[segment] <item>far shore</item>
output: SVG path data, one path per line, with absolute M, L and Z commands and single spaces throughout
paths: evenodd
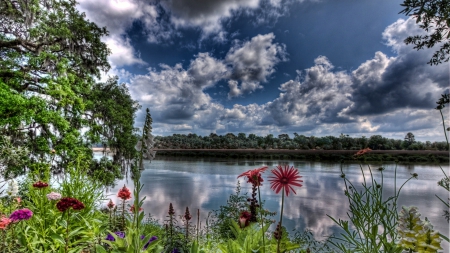
M 350 154 L 354 154 L 358 151 L 356 150 L 307 150 L 297 149 L 293 150 L 289 149 L 154 149 L 154 151 L 173 152 L 225 152 L 248 153 L 273 153 L 296 154 L 344 154 L 348 155 Z M 450 155 L 449 151 L 427 150 L 370 150 L 369 154 L 387 154 L 424 155 Z M 109 148 L 104 149 L 103 147 L 92 147 L 93 152 L 111 152 Z

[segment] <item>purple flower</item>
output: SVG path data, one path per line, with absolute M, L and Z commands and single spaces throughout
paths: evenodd
M 33 212 L 30 210 L 26 208 L 22 209 L 20 209 L 15 211 L 11 214 L 9 218 L 14 222 L 17 222 L 22 220 L 26 220 L 30 219 L 33 215 Z
M 182 253 L 176 248 L 174 249 L 173 250 L 171 253 Z
M 156 236 L 152 236 L 149 240 L 144 246 L 144 250 L 147 249 L 147 248 L 151 242 L 152 242 L 158 239 Z M 143 239 L 146 237 L 142 238 L 141 236 L 141 239 Z
M 119 238 L 123 238 L 125 237 L 125 233 L 120 231 L 116 231 L 118 232 L 114 232 Z M 108 234 L 106 238 L 106 240 L 113 241 L 115 241 L 115 239 L 113 235 L 109 234 Z

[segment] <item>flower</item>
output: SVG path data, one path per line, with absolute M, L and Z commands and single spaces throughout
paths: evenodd
M 238 176 L 238 178 L 244 176 L 246 176 L 248 180 L 247 183 L 251 183 L 256 186 L 260 186 L 263 184 L 260 184 L 264 181 L 262 177 L 261 178 L 261 173 L 263 173 L 269 167 L 265 166 L 260 168 L 247 171 Z
M 189 209 L 190 208 L 186 207 L 185 215 L 183 216 L 186 221 L 188 221 L 192 219 L 192 217 L 189 211 Z
M 37 188 L 41 189 L 39 188 L 44 188 L 48 187 L 48 183 L 42 182 L 43 181 L 39 181 L 35 183 L 34 182 L 33 187 Z
M 243 228 L 249 225 L 251 216 L 251 213 L 247 211 L 243 211 L 242 213 L 241 211 L 241 214 L 239 218 L 239 223 L 241 228 Z
M 124 200 L 131 199 L 131 193 L 129 189 L 124 185 L 124 187 L 120 189 L 118 193 L 118 197 Z
M 355 155 L 354 153 L 354 156 L 355 158 L 360 156 L 372 150 L 370 148 L 366 148 L 364 149 L 359 150 Z
M 135 207 L 133 204 L 130 208 L 130 212 L 134 212 L 135 211 Z M 143 208 L 140 207 L 139 210 L 139 212 L 144 210 L 143 209 Z
M 169 206 L 169 210 L 168 214 L 170 215 L 174 215 L 175 213 L 175 211 L 174 211 L 172 203 L 171 202 Z
M 420 234 L 416 235 L 417 241 L 417 246 L 416 248 L 417 252 L 438 252 L 438 250 L 443 248 L 440 245 L 442 239 L 440 238 L 439 233 L 438 231 L 434 231 L 432 225 L 425 217 L 425 221 L 423 223 L 423 230 L 418 233 Z
M 48 200 L 50 201 L 53 200 L 57 200 L 61 199 L 62 195 L 61 197 L 61 194 L 54 192 L 52 192 L 46 195 Z
M 7 194 L 11 196 L 17 196 L 18 192 L 18 185 L 17 183 L 14 179 L 8 182 Z
M 144 246 L 143 248 L 144 250 L 147 249 L 150 243 L 158 239 L 156 236 L 152 236 L 149 240 Z M 145 237 L 143 234 L 141 237 L 141 240 L 145 239 Z
M 67 210 L 71 207 L 75 210 L 81 210 L 85 208 L 84 204 L 78 200 L 74 198 L 67 197 L 63 197 L 65 198 L 60 199 L 56 206 L 57 206 L 58 210 L 62 212 L 66 211 Z
M 437 252 L 438 249 L 442 249 L 440 245 L 441 240 L 438 232 L 433 230 L 433 227 L 429 221 L 425 218 L 425 222 L 420 219 L 420 214 L 417 209 L 417 207 L 406 207 L 402 206 L 402 209 L 399 214 L 398 224 L 398 228 L 397 228 L 400 239 L 398 243 L 403 248 L 412 250 L 416 252 Z
M 20 197 L 16 197 L 15 200 L 19 205 L 21 202 L 21 198 Z
M 286 194 L 286 196 L 288 196 L 291 189 L 295 195 L 296 193 L 292 186 L 296 186 L 300 187 L 303 185 L 299 183 L 304 181 L 298 179 L 302 177 L 303 176 L 299 176 L 299 174 L 298 170 L 293 167 L 289 167 L 289 165 L 287 165 L 283 168 L 282 166 L 278 165 L 276 171 L 275 169 L 271 171 L 275 176 L 269 177 L 270 179 L 271 185 L 271 189 L 275 191 L 276 195 L 277 194 L 284 188 L 284 190 Z
M 10 215 L 9 219 L 11 219 L 11 221 L 16 222 L 23 220 L 28 220 L 33 216 L 33 212 L 30 210 L 26 208 L 22 209 L 20 209 L 15 211 Z
M 125 233 L 120 231 L 115 232 L 113 233 L 116 234 L 119 238 L 123 238 L 125 237 Z M 109 234 L 108 234 L 106 238 L 106 240 L 111 241 L 115 241 L 115 239 L 113 235 Z
M 112 202 L 111 198 L 109 202 L 107 205 L 108 208 L 111 209 L 116 205 Z
M 7 227 L 12 221 L 11 219 L 6 217 L 3 214 L 0 219 L 0 229 L 5 230 Z

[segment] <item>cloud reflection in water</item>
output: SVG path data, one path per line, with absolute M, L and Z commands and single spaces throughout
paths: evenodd
M 162 223 L 166 219 L 169 203 L 173 204 L 177 216 L 182 215 L 187 205 L 193 215 L 193 220 L 197 221 L 196 212 L 200 208 L 200 219 L 203 225 L 207 216 L 210 211 L 219 209 L 220 205 L 226 205 L 227 198 L 235 191 L 238 175 L 248 170 L 266 165 L 270 167 L 263 175 L 264 181 L 261 190 L 261 197 L 266 203 L 265 208 L 278 213 L 273 219 L 278 220 L 281 202 L 281 196 L 274 193 L 270 188 L 268 177 L 275 165 L 282 164 L 290 164 L 299 169 L 303 181 L 303 188 L 296 188 L 297 194 L 286 197 L 283 223 L 290 231 L 295 228 L 301 231 L 307 228 L 311 230 L 317 239 L 321 239 L 325 236 L 340 232 L 338 228 L 327 215 L 337 218 L 348 220 L 347 214 L 349 207 L 348 201 L 344 194 L 345 185 L 343 180 L 340 176 L 341 172 L 338 164 L 296 161 L 263 161 L 199 159 L 193 160 L 180 159 L 175 161 L 167 160 L 154 160 L 142 173 L 141 181 L 144 185 L 141 195 L 146 197 L 143 207 L 146 213 L 150 213 Z M 404 186 L 400 195 L 399 205 L 417 206 L 422 214 L 422 218 L 428 217 L 436 229 L 445 235 L 449 236 L 449 227 L 447 221 L 442 217 L 444 206 L 435 196 L 435 194 L 444 198 L 449 194 L 445 190 L 437 186 L 437 182 L 444 176 L 438 166 L 416 165 L 414 166 L 399 166 L 397 170 L 397 188 L 414 173 L 419 173 L 419 180 L 413 179 Z M 347 177 L 357 189 L 361 190 L 364 179 L 358 164 L 344 164 L 343 170 Z M 387 165 L 384 171 L 384 182 L 385 196 L 392 196 L 394 192 L 394 171 L 395 165 Z M 114 201 L 117 189 L 125 183 L 131 188 L 132 181 L 127 183 L 123 180 L 119 182 L 117 186 L 109 191 Z M 251 187 L 245 180 L 241 179 L 241 192 L 250 195 Z M 381 173 L 376 169 L 380 166 L 371 166 L 374 177 L 377 182 L 381 183 Z M 362 168 L 366 176 L 370 176 L 367 166 Z M 448 166 L 443 169 L 448 170 Z

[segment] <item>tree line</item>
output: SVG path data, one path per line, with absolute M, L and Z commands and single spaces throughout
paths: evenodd
M 219 135 L 212 133 L 207 136 L 202 136 L 191 133 L 187 134 L 174 134 L 171 136 L 155 136 L 155 147 L 158 149 L 273 149 L 332 150 L 358 150 L 366 148 L 370 148 L 374 150 L 447 150 L 447 146 L 446 142 L 435 142 L 425 141 L 427 142 L 416 141 L 413 133 L 407 133 L 404 139 L 391 139 L 379 135 L 357 137 L 350 137 L 349 135 L 343 134 L 337 137 L 333 136 L 328 136 L 320 137 L 300 135 L 296 133 L 292 136 L 285 134 L 281 134 L 277 136 L 270 134 L 264 136 L 260 136 L 253 134 L 238 133 L 237 135 L 230 133 L 223 135 Z

